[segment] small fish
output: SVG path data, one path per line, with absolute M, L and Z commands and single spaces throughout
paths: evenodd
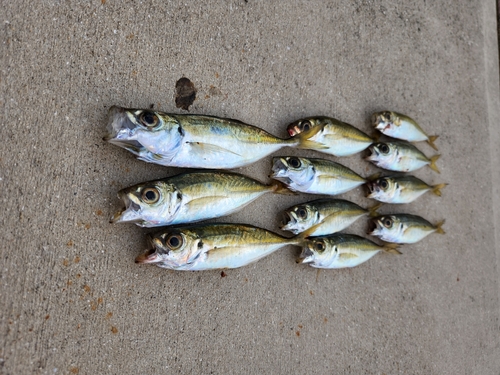
M 318 144 L 317 150 L 329 154 L 339 157 L 352 155 L 364 150 L 373 143 L 373 139 L 353 126 L 333 118 L 325 117 L 311 117 L 299 120 L 289 125 L 287 129 L 290 136 L 303 135 L 304 138 Z
M 444 220 L 434 225 L 421 217 L 415 215 L 403 214 L 395 214 L 393 215 L 387 215 L 376 217 L 371 220 L 372 230 L 369 234 L 377 237 L 386 242 L 399 243 L 414 243 L 419 241 L 428 235 L 435 232 L 442 234 L 445 234 L 444 230 L 441 228 L 445 221 Z
M 436 150 L 438 150 L 434 143 L 438 136 L 428 136 L 416 122 L 408 116 L 394 112 L 388 111 L 374 113 L 372 116 L 372 123 L 375 128 L 385 135 L 395 138 L 405 140 L 410 142 L 427 141 L 428 144 Z
M 149 238 L 152 249 L 136 258 L 136 263 L 151 263 L 163 268 L 175 270 L 186 270 L 195 271 L 234 268 L 245 266 L 262 258 L 287 245 L 300 245 L 304 239 L 300 237 L 295 237 L 288 239 L 272 232 L 254 226 L 233 224 L 207 224 L 178 228 L 170 228 Z
M 388 244 L 381 246 L 369 240 L 359 236 L 350 234 L 339 233 L 326 236 L 309 238 L 305 243 L 300 258 L 296 261 L 299 263 L 307 263 L 311 266 L 317 268 L 336 269 L 350 267 L 354 267 L 368 260 L 380 251 L 396 254 L 400 254 L 396 244 Z
M 376 216 L 376 211 L 381 205 L 381 203 L 367 210 L 350 201 L 339 199 L 330 199 L 320 199 L 290 207 L 284 212 L 285 218 L 285 223 L 281 228 L 282 230 L 289 231 L 297 235 L 301 233 L 305 236 L 321 236 L 338 232 L 346 228 L 360 218 L 366 215 Z
M 271 192 L 280 193 L 291 192 L 278 182 L 271 185 L 266 185 L 258 181 L 237 173 L 210 171 L 201 171 L 182 174 L 165 179 L 141 183 L 122 190 L 118 193 L 118 197 L 123 201 L 125 208 L 118 212 L 111 218 L 110 223 L 132 222 L 142 227 L 153 227 L 195 222 L 228 215 L 241 209 L 264 194 Z
M 242 167 L 258 160 L 286 146 L 304 148 L 315 148 L 315 144 L 302 137 L 285 139 L 278 138 L 257 127 L 235 120 L 199 115 L 189 115 L 169 114 L 153 110 L 129 109 L 114 106 L 109 109 L 108 133 L 104 140 L 126 149 L 132 153 L 140 160 L 165 166 L 218 169 Z
M 413 176 L 389 176 L 387 177 L 383 177 L 367 183 L 367 186 L 370 192 L 367 196 L 368 198 L 372 198 L 385 203 L 408 203 L 412 202 L 425 193 L 431 190 L 436 196 L 441 196 L 441 189 L 448 185 L 444 183 L 431 186 L 419 179 Z
M 435 155 L 429 159 L 420 151 L 416 147 L 409 143 L 400 141 L 393 141 L 391 142 L 381 142 L 370 146 L 369 150 L 371 154 L 367 157 L 365 159 L 372 162 L 377 166 L 381 168 L 393 171 L 406 172 L 410 172 L 427 165 L 433 170 L 438 173 L 440 172 L 435 163 L 441 155 Z
M 290 156 L 288 157 L 274 157 L 273 162 L 271 178 L 281 181 L 292 191 L 301 192 L 312 194 L 321 194 L 334 195 L 343 193 L 355 188 L 368 181 L 343 165 L 324 159 L 306 158 Z

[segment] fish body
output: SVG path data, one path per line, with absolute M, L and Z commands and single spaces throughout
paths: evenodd
M 365 262 L 381 251 L 392 253 L 399 253 L 394 244 L 389 244 L 381 246 L 369 240 L 359 236 L 350 234 L 338 233 L 326 236 L 312 237 L 305 241 L 301 255 L 298 261 L 300 263 L 307 263 L 311 266 L 317 268 L 335 269 L 353 267 Z
M 290 207 L 285 212 L 285 216 L 286 224 L 282 226 L 282 230 L 290 231 L 295 234 L 303 233 L 306 236 L 321 236 L 338 232 L 346 228 L 361 217 L 368 215 L 370 211 L 365 209 L 350 201 L 339 199 L 330 199 L 320 199 Z
M 370 155 L 364 159 L 366 159 L 381 168 L 393 171 L 406 172 L 414 171 L 426 165 L 429 165 L 431 169 L 439 173 L 439 171 L 435 163 L 440 155 L 436 155 L 428 159 L 423 153 L 410 143 L 399 141 L 393 141 L 391 142 L 379 142 L 369 147 Z
M 279 192 L 288 191 L 278 184 L 266 185 L 258 181 L 237 173 L 214 171 L 197 171 L 178 175 L 160 180 L 146 182 L 121 190 L 118 195 L 124 203 L 125 208 L 114 215 L 110 222 L 131 222 L 143 227 L 153 227 L 196 222 L 228 215 L 241 209 L 264 194 L 271 192 Z
M 431 190 L 436 195 L 441 196 L 441 192 L 440 189 L 444 188 L 447 184 L 440 184 L 432 186 L 413 176 L 389 176 L 387 177 L 383 177 L 367 183 L 368 188 L 370 192 L 366 197 L 375 199 L 381 202 L 397 204 L 400 203 L 408 203 L 412 202 L 422 195 Z
M 307 148 L 310 143 L 301 137 L 297 138 L 283 139 L 276 137 L 259 128 L 235 120 L 199 115 L 191 115 L 169 114 L 157 111 L 136 109 L 127 109 L 114 106 L 109 109 L 108 135 L 104 140 L 130 151 L 140 160 L 165 166 L 218 169 L 241 167 L 254 162 L 276 151 L 285 146 Z
M 258 260 L 287 245 L 299 245 L 303 240 L 298 237 L 288 239 L 267 230 L 247 225 L 227 224 L 208 224 L 177 228 L 170 228 L 151 237 L 150 241 L 152 249 L 136 258 L 136 263 L 152 263 L 160 267 L 175 270 L 187 270 L 196 271 L 242 267 Z
M 366 182 L 366 179 L 360 176 L 348 168 L 340 164 L 324 159 L 291 157 L 277 157 L 273 158 L 272 174 L 271 178 L 281 181 L 292 191 L 301 192 L 312 194 L 321 194 L 334 195 L 343 193 L 355 188 Z
M 436 151 L 437 149 L 434 142 L 439 136 L 428 136 L 418 124 L 411 118 L 405 115 L 396 112 L 388 111 L 374 113 L 372 116 L 372 123 L 375 128 L 385 135 L 395 138 L 405 140 L 410 142 L 427 141 Z
M 421 240 L 430 234 L 436 232 L 442 234 L 446 233 L 441 227 L 444 223 L 444 221 L 434 225 L 421 217 L 415 215 L 403 214 L 396 214 L 392 215 L 386 215 L 377 217 L 372 219 L 373 230 L 369 234 L 377 237 L 386 242 L 399 243 L 415 243 Z
M 325 117 L 311 117 L 299 120 L 289 125 L 287 129 L 291 137 L 296 136 L 300 134 L 309 141 L 314 142 L 319 145 L 316 150 L 339 157 L 352 155 L 364 150 L 373 143 L 373 139 L 353 126 L 333 118 Z

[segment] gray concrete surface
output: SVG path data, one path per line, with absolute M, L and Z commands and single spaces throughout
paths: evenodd
M 0 374 L 235 374 L 500 374 L 499 287 L 499 172 L 500 110 L 495 1 L 299 1 L 277 2 L 249 0 L 205 3 L 191 0 L 126 2 L 95 0 L 88 2 L 52 1 L 2 1 L 0 49 L 1 146 L 0 151 L 1 222 L 0 241 Z M 108 106 L 154 107 L 170 112 L 183 112 L 174 105 L 175 82 L 184 75 L 193 81 L 199 94 L 189 112 L 237 118 L 284 137 L 286 124 L 305 115 L 330 115 L 369 131 L 369 116 L 373 111 L 389 108 L 411 115 L 431 134 L 438 134 L 440 176 L 427 169 L 415 174 L 431 183 L 449 182 L 441 199 L 428 194 L 403 209 L 435 221 L 446 218 L 445 236 L 433 235 L 416 245 L 404 247 L 402 256 L 379 255 L 356 269 L 320 272 L 294 263 L 298 250 L 290 247 L 247 267 L 225 272 L 178 273 L 134 264 L 134 257 L 145 248 L 144 230 L 134 226 L 108 224 L 108 219 L 119 207 L 116 190 L 141 181 L 175 174 L 178 170 L 143 164 L 124 151 L 103 141 Z M 278 231 L 280 210 L 310 197 L 302 196 L 268 196 L 223 221 L 250 223 Z M 377 170 L 357 155 L 340 161 L 366 176 Z M 240 171 L 266 181 L 270 166 L 269 158 Z M 360 204 L 370 205 L 360 189 L 344 195 Z M 276 154 L 320 156 L 316 152 L 287 149 Z M 367 224 L 359 221 L 349 232 L 363 234 Z M 423 143 L 420 148 L 429 155 L 434 151 Z M 395 212 L 401 209 L 385 206 L 381 212 Z

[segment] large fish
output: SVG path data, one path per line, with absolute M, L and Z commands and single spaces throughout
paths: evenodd
M 386 242 L 399 243 L 414 243 L 420 241 L 428 235 L 435 232 L 442 234 L 446 232 L 441 228 L 444 223 L 444 220 L 434 225 L 419 216 L 406 214 L 394 214 L 392 215 L 386 215 L 373 218 L 371 222 L 373 230 L 369 234 L 377 237 Z
M 340 157 L 352 155 L 364 150 L 373 143 L 373 139 L 353 126 L 333 118 L 325 117 L 311 117 L 299 120 L 289 125 L 287 129 L 290 136 L 295 136 L 299 135 L 308 140 L 318 144 L 317 150 L 329 154 Z
M 438 150 L 434 143 L 438 136 L 428 136 L 416 122 L 416 121 L 405 115 L 390 111 L 376 112 L 372 116 L 372 123 L 375 128 L 385 135 L 395 138 L 405 140 L 410 142 L 425 141 L 436 150 Z
M 114 215 L 111 219 L 111 223 L 126 222 L 131 222 L 143 227 L 153 227 L 195 222 L 228 215 L 241 209 L 264 194 L 271 192 L 291 192 L 278 182 L 271 185 L 266 185 L 258 181 L 237 173 L 214 171 L 200 171 L 182 174 L 165 179 L 141 183 L 118 192 L 118 197 L 123 201 L 125 208 Z
M 271 178 L 281 181 L 292 191 L 314 194 L 319 194 L 334 195 L 343 193 L 355 188 L 367 182 L 367 180 L 343 165 L 325 159 L 307 158 L 290 156 L 288 157 L 277 157 L 273 158 L 272 173 Z
M 438 173 L 440 172 L 435 163 L 441 155 L 435 155 L 428 159 L 423 153 L 410 143 L 401 141 L 392 141 L 390 142 L 380 142 L 369 147 L 370 155 L 364 159 L 372 162 L 377 166 L 381 168 L 393 171 L 406 172 L 410 172 L 427 165 L 433 170 Z
M 441 196 L 441 189 L 448 185 L 444 183 L 431 186 L 419 179 L 413 176 L 402 176 L 393 176 L 383 177 L 367 183 L 367 186 L 369 191 L 368 198 L 372 198 L 385 203 L 409 203 L 415 200 L 426 192 L 431 191 L 437 196 Z
M 111 143 L 124 148 L 131 152 L 140 160 L 167 166 L 218 169 L 241 167 L 254 162 L 276 151 L 285 146 L 314 149 L 317 145 L 302 137 L 285 139 L 278 138 L 257 127 L 235 120 L 199 115 L 191 115 L 169 114 L 157 111 L 137 109 L 129 109 L 113 106 L 109 111 L 108 135 L 103 139 Z
M 370 259 L 380 251 L 397 254 L 400 254 L 396 244 L 388 244 L 381 246 L 369 240 L 359 236 L 350 234 L 338 233 L 327 236 L 317 237 L 311 237 L 304 243 L 302 252 L 297 262 L 300 263 L 307 263 L 311 266 L 317 268 L 336 269 L 350 267 L 354 267 Z
M 297 205 L 289 208 L 284 212 L 285 218 L 285 223 L 281 229 L 297 234 L 301 233 L 305 236 L 321 236 L 338 232 L 346 228 L 360 218 L 367 215 L 376 216 L 376 210 L 381 204 L 376 205 L 368 210 L 363 208 L 352 202 L 346 200 L 326 198 L 327 199 L 320 199 Z
M 136 263 L 150 263 L 166 269 L 195 271 L 234 268 L 245 266 L 262 258 L 287 245 L 300 245 L 304 240 L 299 236 L 288 239 L 267 230 L 247 225 L 229 224 L 209 224 L 178 228 L 171 228 L 150 237 L 151 249 L 136 258 Z

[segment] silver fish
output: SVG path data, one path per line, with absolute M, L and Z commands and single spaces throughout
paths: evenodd
M 445 221 L 444 220 L 434 225 L 419 216 L 406 214 L 395 214 L 393 215 L 386 215 L 374 218 L 371 220 L 372 230 L 369 234 L 377 237 L 384 241 L 395 243 L 414 243 L 420 241 L 428 235 L 435 232 L 442 234 L 446 232 L 441 228 Z
M 300 236 L 288 239 L 267 230 L 247 225 L 229 224 L 208 224 L 179 228 L 171 228 L 150 237 L 151 249 L 136 258 L 136 263 L 150 263 L 166 269 L 195 271 L 234 268 L 245 266 L 266 256 L 287 245 L 299 245 L 304 241 Z
M 367 186 L 370 192 L 367 196 L 368 198 L 372 198 L 385 203 L 408 203 L 412 202 L 425 193 L 431 190 L 436 196 L 441 196 L 441 189 L 448 185 L 444 183 L 431 186 L 419 179 L 413 176 L 389 176 L 387 177 L 383 177 L 367 183 Z
M 104 140 L 130 151 L 140 160 L 166 166 L 218 169 L 241 167 L 254 162 L 286 146 L 304 148 L 315 147 L 314 143 L 306 140 L 302 137 L 286 139 L 280 139 L 259 128 L 235 120 L 199 115 L 189 115 L 169 114 L 151 110 L 129 109 L 113 106 L 109 111 L 108 135 Z
M 343 165 L 324 159 L 306 158 L 290 156 L 288 157 L 274 157 L 273 162 L 271 178 L 281 181 L 292 191 L 303 192 L 313 194 L 321 194 L 334 195 L 343 193 L 355 188 L 365 183 L 367 180 Z
M 372 162 L 377 166 L 381 168 L 393 171 L 410 172 L 418 169 L 428 164 L 430 168 L 438 173 L 440 173 L 435 163 L 441 155 L 435 155 L 429 159 L 413 145 L 407 142 L 397 141 L 393 141 L 391 142 L 380 142 L 369 147 L 370 155 L 364 159 Z
M 400 254 L 396 244 L 388 244 L 381 246 L 369 240 L 359 236 L 350 234 L 339 233 L 326 236 L 308 238 L 305 243 L 301 254 L 298 263 L 307 263 L 311 266 L 317 268 L 336 269 L 340 268 L 353 267 L 365 262 L 381 251 L 389 253 Z
M 361 217 L 368 215 L 375 216 L 376 211 L 381 205 L 381 203 L 367 210 L 350 201 L 339 199 L 325 199 L 320 199 L 290 207 L 284 212 L 285 216 L 285 223 L 280 229 L 297 234 L 301 233 L 305 236 L 320 236 L 330 234 L 341 231 L 349 226 Z
M 182 174 L 165 179 L 141 183 L 122 190 L 118 193 L 118 197 L 123 201 L 125 208 L 114 215 L 111 219 L 111 223 L 130 222 L 142 227 L 153 227 L 195 222 L 228 215 L 241 209 L 264 194 L 271 192 L 282 193 L 291 192 L 278 182 L 271 185 L 266 185 L 258 181 L 237 173 L 213 171 L 201 171 Z
M 300 134 L 308 140 L 318 144 L 317 150 L 321 152 L 340 157 L 352 155 L 364 150 L 373 143 L 373 139 L 353 126 L 333 118 L 325 117 L 311 117 L 299 120 L 289 125 L 287 129 L 290 136 L 296 136 Z
M 372 116 L 372 123 L 375 128 L 385 135 L 395 138 L 405 140 L 411 142 L 425 141 L 436 150 L 438 150 L 434 143 L 438 136 L 428 136 L 418 124 L 411 118 L 402 114 L 390 111 L 376 112 Z

